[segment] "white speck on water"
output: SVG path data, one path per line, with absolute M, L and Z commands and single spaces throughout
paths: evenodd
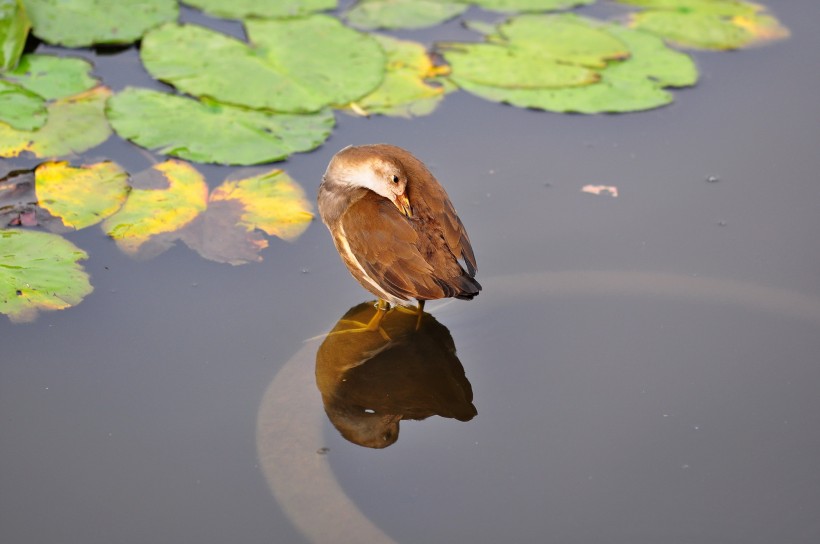
M 690 467 L 690 465 L 686 464 L 684 464 L 680 467 L 685 470 L 685 469 L 689 469 Z

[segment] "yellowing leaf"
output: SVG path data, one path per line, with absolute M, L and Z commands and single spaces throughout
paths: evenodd
M 128 174 L 114 162 L 106 161 L 74 168 L 67 162 L 47 162 L 38 166 L 35 172 L 35 188 L 39 206 L 47 210 L 51 215 L 61 218 L 64 225 L 78 230 L 97 223 L 116 212 L 126 200 L 129 188 L 127 184 Z
M 169 187 L 161 189 L 133 189 L 123 207 L 103 223 L 103 230 L 114 239 L 122 250 L 130 254 L 138 253 L 142 245 L 154 236 L 179 230 L 190 222 L 206 209 L 208 187 L 202 175 L 190 165 L 181 161 L 169 160 L 154 166 L 153 170 L 160 173 L 167 181 Z
M 93 291 L 88 275 L 77 261 L 88 259 L 88 255 L 69 241 L 55 234 L 26 230 L 0 230 L 0 313 L 6 314 L 14 322 L 31 322 L 40 310 L 59 310 L 78 304 L 87 295 Z
M 99 86 L 88 91 L 54 101 L 47 106 L 48 118 L 44 126 L 36 131 L 17 130 L 4 123 L 0 123 L 0 157 L 15 157 L 27 151 L 38 157 L 56 157 L 85 151 L 105 141 L 112 132 L 103 112 L 105 103 L 111 92 L 107 87 Z
M 293 240 L 303 233 L 313 218 L 312 207 L 300 185 L 293 180 L 282 170 L 275 169 L 262 174 L 239 180 L 227 180 L 213 191 L 210 198 L 210 202 L 237 201 L 241 203 L 244 210 L 241 216 L 241 222 L 248 231 L 259 229 L 270 235 L 274 235 L 289 241 Z

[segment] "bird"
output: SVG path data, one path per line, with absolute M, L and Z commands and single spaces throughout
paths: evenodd
M 333 156 L 323 177 L 318 192 L 318 207 L 321 218 L 331 234 L 338 253 L 352 275 L 367 290 L 378 297 L 377 312 L 362 330 L 380 330 L 380 324 L 390 307 L 416 307 L 420 323 L 425 301 L 452 297 L 467 300 L 473 299 L 483 289 L 475 277 L 477 270 L 476 258 L 465 228 L 443 187 L 422 161 L 401 147 L 384 143 L 346 147 Z

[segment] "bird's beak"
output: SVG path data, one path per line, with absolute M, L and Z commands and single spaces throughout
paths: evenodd
M 397 207 L 401 212 L 404 215 L 409 218 L 413 217 L 412 208 L 406 194 L 402 194 L 397 196 L 394 202 Z

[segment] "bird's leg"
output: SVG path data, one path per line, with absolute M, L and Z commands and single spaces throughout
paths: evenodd
M 415 328 L 415 330 L 419 330 L 421 326 L 422 319 L 424 311 L 425 300 L 417 300 L 418 304 L 416 308 L 407 307 L 403 306 L 396 306 L 396 310 L 406 313 L 414 315 L 417 317 Z
M 425 300 L 419 300 L 418 303 L 417 313 L 416 332 L 420 329 L 424 312 L 424 310 Z
M 335 331 L 328 334 L 330 336 L 344 333 L 359 332 L 378 332 L 386 341 L 390 341 L 391 339 L 384 329 L 380 325 L 390 307 L 389 303 L 383 299 L 378 299 L 374 306 L 376 307 L 376 312 L 366 324 L 358 321 L 345 319 L 338 322 L 340 323 L 349 324 L 358 326 L 353 328 Z

